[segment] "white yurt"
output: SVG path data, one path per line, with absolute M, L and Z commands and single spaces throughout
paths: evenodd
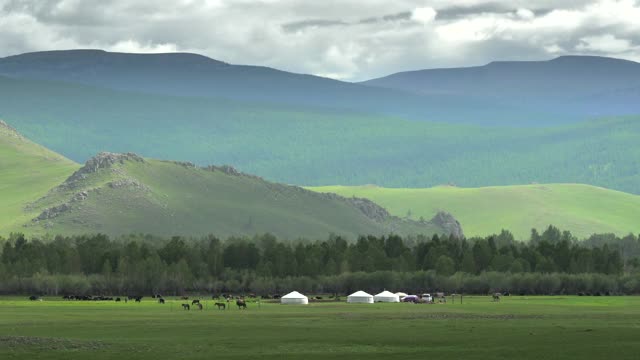
M 398 292 L 394 294 L 397 295 L 400 299 L 401 300 L 405 297 L 409 295 L 403 292 Z
M 347 297 L 347 302 L 350 303 L 374 303 L 373 296 L 363 291 L 357 291 Z
M 374 302 L 400 302 L 400 298 L 398 295 L 385 290 L 385 291 L 375 295 L 374 298 Z
M 281 304 L 297 304 L 304 305 L 308 304 L 308 297 L 305 296 L 296 291 L 294 291 L 281 297 Z

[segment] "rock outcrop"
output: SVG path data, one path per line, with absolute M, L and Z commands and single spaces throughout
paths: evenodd
M 440 211 L 432 218 L 430 222 L 442 228 L 447 231 L 447 233 L 452 235 L 457 238 L 463 238 L 464 236 L 463 230 L 458 220 L 451 214 L 447 212 Z
M 134 153 L 124 153 L 120 154 L 118 153 L 102 152 L 86 161 L 84 166 L 72 174 L 60 187 L 62 188 L 71 189 L 75 188 L 77 182 L 85 179 L 90 174 L 98 172 L 101 169 L 106 169 L 111 168 L 115 163 L 123 164 L 127 161 L 131 161 L 143 163 L 146 161 L 143 158 Z

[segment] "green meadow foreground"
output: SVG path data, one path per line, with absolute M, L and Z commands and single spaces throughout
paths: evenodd
M 184 311 L 180 309 L 181 300 L 170 300 L 162 306 L 150 298 L 143 299 L 142 303 L 88 302 L 69 302 L 52 298 L 32 302 L 19 298 L 0 298 L 0 359 L 159 359 L 163 358 L 186 359 L 256 358 L 265 359 L 299 358 L 310 359 L 352 358 L 357 359 L 463 358 L 472 359 L 601 359 L 613 356 L 617 359 L 636 359 L 640 351 L 640 297 L 504 297 L 500 303 L 491 302 L 488 296 L 478 297 L 465 297 L 463 303 L 435 305 L 316 303 L 305 306 L 249 303 L 249 310 L 241 311 L 234 306 L 224 311 L 215 310 L 212 300 L 205 301 L 205 311 Z

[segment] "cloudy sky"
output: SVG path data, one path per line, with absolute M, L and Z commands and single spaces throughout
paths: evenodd
M 230 63 L 264 65 L 295 72 L 308 73 L 348 80 L 362 80 L 404 70 L 426 68 L 477 65 L 496 60 L 541 60 L 565 54 L 604 55 L 640 61 L 640 0 L 528 0 L 497 1 L 469 0 L 339 0 L 19 0 L 0 0 L 0 56 L 39 50 L 89 48 L 128 52 L 196 52 Z

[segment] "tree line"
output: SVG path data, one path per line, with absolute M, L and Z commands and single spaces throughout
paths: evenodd
M 551 226 L 541 233 L 534 229 L 528 242 L 515 241 L 511 233 L 505 230 L 496 235 L 466 239 L 437 236 L 430 237 L 362 236 L 352 243 L 339 235 L 316 241 L 284 241 L 267 234 L 249 238 L 229 238 L 224 241 L 212 235 L 199 238 L 174 237 L 167 239 L 146 235 L 133 235 L 112 239 L 104 235 L 59 236 L 27 239 L 23 234 L 11 234 L 8 239 L 0 239 L 0 293 L 84 294 L 131 294 L 203 292 L 209 293 L 232 292 L 278 293 L 293 289 L 311 292 L 347 292 L 354 289 L 402 288 L 407 290 L 482 293 L 493 291 L 509 291 L 526 294 L 619 292 L 630 293 L 640 292 L 640 239 L 632 234 L 622 238 L 611 235 L 596 235 L 580 242 L 569 233 Z

